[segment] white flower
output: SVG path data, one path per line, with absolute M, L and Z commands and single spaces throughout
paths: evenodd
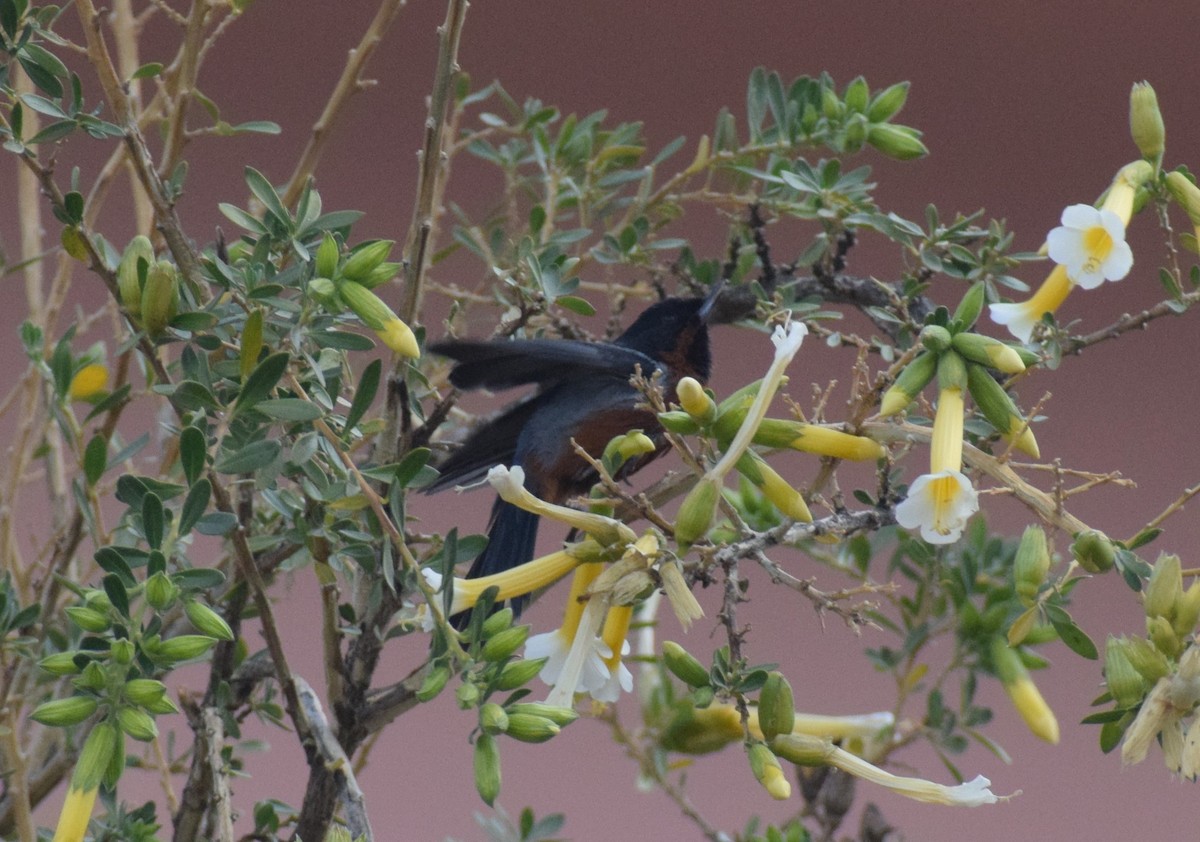
M 1066 299 L 1074 284 L 1068 276 L 1066 267 L 1060 265 L 1055 267 L 1034 295 L 1024 302 L 1002 303 L 989 304 L 990 317 L 996 323 L 1007 327 L 1011 334 L 1024 343 L 1030 343 L 1035 326 L 1045 313 L 1054 313 Z
M 604 658 L 605 670 L 607 677 L 600 686 L 589 690 L 592 698 L 599 702 L 614 703 L 618 700 L 621 692 L 631 692 L 633 688 L 633 676 L 622 660 L 630 651 L 630 644 L 625 641 L 620 652 L 620 657 L 614 660 L 611 654 Z M 606 651 L 611 652 L 607 645 L 601 644 Z
M 561 628 L 553 631 L 532 636 L 526 641 L 525 658 L 531 660 L 547 658 L 546 662 L 538 676 L 548 685 L 553 686 L 558 683 L 572 645 L 572 640 Z M 593 692 L 606 684 L 611 679 L 605 661 L 612 653 L 601 639 L 596 637 L 590 650 L 585 654 L 580 679 L 577 689 L 586 692 Z
M 932 544 L 953 543 L 959 539 L 968 519 L 978 510 L 978 495 L 968 478 L 960 471 L 944 471 L 937 474 L 926 474 L 919 477 L 909 486 L 908 497 L 897 506 L 895 511 L 897 522 L 904 527 L 910 529 L 919 528 L 923 539 Z
M 1126 277 L 1134 262 L 1132 252 L 1125 240 L 1125 224 L 1116 212 L 1106 209 L 1098 209 L 1090 205 L 1078 204 L 1065 209 L 1061 218 L 1062 225 L 1052 230 L 1047 237 L 1048 254 L 1055 262 L 1065 266 L 1069 279 L 1085 289 L 1094 289 L 1106 280 L 1113 281 Z

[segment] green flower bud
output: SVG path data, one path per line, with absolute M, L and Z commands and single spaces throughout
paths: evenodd
M 120 707 L 117 711 L 117 720 L 122 730 L 131 737 L 140 741 L 147 742 L 154 739 L 158 732 L 153 718 L 142 710 L 132 707 Z
M 963 390 L 967 388 L 967 365 L 961 356 L 953 350 L 948 350 L 938 355 L 937 379 L 939 391 L 950 389 L 956 389 Z
M 123 748 L 120 734 L 112 723 L 106 720 L 95 723 L 90 731 L 78 758 L 71 779 L 70 790 L 90 791 L 97 789 L 108 772 L 113 754 Z
M 125 684 L 122 691 L 125 698 L 136 705 L 143 706 L 154 704 L 166 697 L 167 687 L 160 681 L 150 679 L 138 678 L 129 680 Z
M 98 693 L 104 691 L 108 684 L 108 679 L 104 669 L 95 661 L 90 661 L 84 667 L 78 677 L 72 680 L 72 684 L 78 689 L 94 691 Z
M 168 610 L 174 603 L 179 594 L 180 590 L 164 572 L 160 571 L 153 574 L 145 584 L 144 591 L 147 602 L 158 611 Z
M 705 668 L 701 662 L 689 653 L 678 643 L 671 641 L 663 641 L 662 646 L 662 658 L 664 664 L 670 672 L 686 684 L 692 687 L 698 687 L 709 686 L 710 682 L 709 670 Z
M 1176 658 L 1181 652 L 1183 647 L 1178 636 L 1174 631 L 1170 623 L 1166 618 L 1159 616 L 1146 618 L 1147 635 L 1157 649 L 1168 658 Z
M 795 717 L 794 699 L 792 689 L 786 678 L 777 671 L 771 671 L 760 693 L 758 711 L 759 725 L 765 739 L 769 742 L 779 735 L 792 733 Z
M 477 707 L 480 696 L 480 690 L 474 683 L 464 682 L 457 687 L 455 693 L 457 703 L 460 709 L 467 710 Z
M 848 83 L 843 96 L 843 100 L 847 108 L 851 111 L 861 113 L 866 110 L 869 99 L 869 87 L 864 77 L 860 75 Z
M 512 624 L 514 617 L 514 613 L 511 607 L 505 607 L 489 616 L 484 622 L 481 630 L 484 637 L 490 637 L 500 632 L 509 628 Z
M 117 284 L 121 303 L 134 319 L 139 319 L 142 311 L 142 281 L 149 268 L 154 262 L 154 254 L 151 242 L 145 235 L 138 235 L 131 240 L 123 254 L 117 270 Z M 145 264 L 139 274 L 139 263 Z
M 338 285 L 338 292 L 349 308 L 370 328 L 378 335 L 391 350 L 402 355 L 415 358 L 421 353 L 412 329 L 395 315 L 391 308 L 369 289 L 353 282 Z
M 1139 637 L 1122 638 L 1122 651 L 1135 670 L 1151 685 L 1171 673 L 1171 665 L 1166 656 L 1149 640 Z
M 505 665 L 495 682 L 495 687 L 502 691 L 509 691 L 522 687 L 535 677 L 541 670 L 547 659 L 541 658 L 530 660 L 526 659 L 513 661 Z
M 1105 534 L 1096 530 L 1086 530 L 1076 535 L 1071 547 L 1071 554 L 1084 570 L 1091 573 L 1103 573 L 1113 568 L 1115 561 L 1115 547 Z
M 494 735 L 506 731 L 509 718 L 507 712 L 500 705 L 493 702 L 487 702 L 479 709 L 479 720 L 480 726 L 485 733 Z
M 919 339 L 924 348 L 939 354 L 950 348 L 953 337 L 947 329 L 939 325 L 927 325 L 920 332 Z
M 900 160 L 910 160 L 928 154 L 928 150 L 919 138 L 921 133 L 909 127 L 883 123 L 871 126 L 867 136 L 867 142 L 885 155 Z
M 39 667 L 51 675 L 61 676 L 74 675 L 80 673 L 80 667 L 76 664 L 75 658 L 82 653 L 75 651 L 68 651 L 53 654 L 44 658 L 39 661 Z
M 447 683 L 451 674 L 449 668 L 443 665 L 437 665 L 425 677 L 420 687 L 415 694 L 416 698 L 422 703 L 430 701 L 440 693 Z
M 230 641 L 234 639 L 234 635 L 228 623 L 214 610 L 199 600 L 191 599 L 185 602 L 185 612 L 190 622 L 197 631 L 220 640 Z
M 1034 600 L 1049 571 L 1051 560 L 1044 530 L 1038 525 L 1026 527 L 1017 550 L 1014 565 L 1014 580 L 1016 592 L 1028 606 Z
M 868 131 L 868 120 L 861 114 L 852 114 L 845 124 L 842 146 L 842 150 L 847 153 L 854 153 L 859 151 L 865 143 Z
M 369 289 L 374 289 L 390 281 L 397 276 L 403 267 L 403 263 L 391 262 L 383 262 L 370 271 L 359 283 L 363 286 Z
M 1110 635 L 1106 640 L 1105 655 L 1104 676 L 1108 689 L 1120 710 L 1132 708 L 1141 702 L 1145 695 L 1147 688 L 1145 680 L 1134 668 L 1123 650 L 1122 641 Z
M 324 276 L 312 278 L 308 283 L 307 288 L 308 294 L 316 300 L 329 307 L 335 306 L 337 302 L 337 288 L 333 281 Z
M 544 718 L 549 720 L 560 727 L 564 727 L 573 723 L 579 718 L 579 713 L 573 708 L 542 703 L 530 703 L 522 702 L 509 705 L 508 710 L 509 715 L 530 715 Z
M 835 91 L 830 88 L 824 88 L 821 90 L 822 104 L 822 112 L 825 117 L 829 119 L 836 119 L 844 110 L 844 105 L 837 95 Z
M 775 800 L 787 800 L 791 794 L 791 785 L 784 775 L 777 757 L 766 745 L 760 742 L 753 742 L 748 747 L 748 757 L 753 773 L 758 781 Z
M 924 351 L 916 357 L 901 371 L 892 387 L 885 393 L 881 401 L 880 414 L 885 417 L 897 414 L 906 408 L 928 384 L 937 373 L 938 355 L 930 351 Z
M 967 331 L 976 323 L 982 311 L 986 296 L 986 284 L 982 281 L 971 284 L 953 313 L 953 320 L 959 323 L 962 330 Z
M 180 635 L 170 639 L 162 641 L 154 648 L 154 652 L 149 656 L 154 660 L 172 664 L 199 658 L 209 651 L 217 641 L 213 638 L 205 635 Z
M 658 414 L 658 420 L 665 429 L 671 432 L 683 435 L 691 435 L 700 432 L 700 427 L 692 416 L 684 411 L 666 411 Z
M 531 743 L 541 743 L 550 739 L 559 733 L 562 728 L 549 718 L 530 714 L 513 713 L 508 716 L 508 727 L 505 733 L 510 737 L 522 742 Z
M 142 291 L 141 308 L 141 315 L 144 328 L 150 336 L 155 337 L 161 334 L 176 314 L 178 306 L 178 277 L 176 267 L 168 261 L 156 261 L 150 267 L 147 273 L 145 285 Z
M 966 366 L 968 388 L 977 405 L 984 416 L 1000 434 L 1005 441 L 1010 443 L 1017 449 L 1035 458 L 1039 458 L 1040 450 L 1031 430 L 1026 424 L 1015 404 L 999 383 L 982 366 L 972 363 Z
M 1181 638 L 1190 636 L 1195 629 L 1200 616 L 1200 580 L 1192 584 L 1182 595 L 1176 604 L 1176 613 L 1172 623 L 1174 629 Z
M 125 770 L 126 760 L 126 752 L 125 739 L 110 722 L 106 721 L 98 724 L 106 725 L 113 735 L 111 743 L 111 748 L 103 776 L 103 784 L 110 788 L 114 788 Z
M 349 281 L 361 284 L 370 274 L 375 269 L 380 266 L 390 253 L 396 242 L 389 240 L 374 240 L 361 244 L 353 249 L 342 267 L 341 276 Z
M 1183 172 L 1177 170 L 1166 173 L 1166 185 L 1170 194 L 1185 212 L 1188 216 L 1192 224 L 1200 226 L 1200 188 Z
M 485 732 L 476 739 L 473 758 L 474 780 L 477 791 L 483 801 L 491 807 L 500 791 L 501 775 L 499 751 L 495 739 Z
M 700 540 L 706 535 L 715 515 L 720 492 L 720 483 L 707 477 L 702 477 L 689 493 L 681 505 L 677 517 L 675 529 L 675 540 L 682 546 L 689 546 Z
M 530 626 L 522 625 L 507 628 L 495 634 L 484 643 L 481 653 L 484 660 L 495 662 L 504 660 L 512 655 L 525 643 L 530 631 Z
M 873 98 L 866 112 L 868 120 L 873 123 L 878 123 L 886 121 L 900 111 L 905 104 L 910 86 L 909 82 L 905 81 L 891 85 Z
M 136 651 L 136 648 L 132 641 L 124 638 L 115 640 L 110 643 L 110 656 L 115 663 L 125 666 L 129 665 L 132 661 Z
M 733 742 L 742 740 L 744 736 L 740 715 L 730 706 L 697 707 L 689 702 L 676 705 L 675 711 L 668 725 L 660 735 L 659 744 L 665 750 L 695 755 L 710 753 L 721 749 Z M 709 698 L 703 701 L 711 702 L 712 690 L 706 687 L 697 689 L 693 695 L 707 694 Z
M 98 702 L 94 696 L 75 695 L 67 698 L 48 701 L 38 706 L 30 715 L 33 720 L 45 725 L 59 727 L 66 727 L 78 724 L 88 718 L 97 710 Z
M 1143 607 L 1147 617 L 1163 617 L 1169 621 L 1174 618 L 1176 606 L 1183 594 L 1180 557 L 1170 554 L 1162 554 L 1156 562 L 1143 594 Z
M 953 348 L 968 360 L 991 367 L 1008 374 L 1015 374 L 1025 371 L 1026 366 L 1017 350 L 1001 341 L 975 333 L 965 332 L 956 335 L 953 339 Z
M 1146 160 L 1156 163 L 1160 160 L 1165 148 L 1165 127 L 1154 90 L 1149 83 L 1144 81 L 1133 85 L 1130 96 L 1130 128 L 1133 141 Z
M 319 277 L 326 279 L 332 279 L 336 273 L 339 254 L 339 248 L 335 237 L 327 232 L 317 250 L 314 265 L 315 274 Z
M 147 712 L 153 715 L 171 715 L 180 712 L 178 707 L 168 696 L 164 696 L 159 699 L 144 704 L 143 707 Z
M 73 623 L 86 632 L 98 633 L 107 630 L 111 624 L 107 614 L 89 607 L 81 606 L 71 606 L 64 610 Z

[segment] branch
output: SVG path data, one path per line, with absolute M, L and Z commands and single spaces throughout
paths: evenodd
M 338 799 L 342 808 L 342 815 L 352 839 L 371 842 L 374 838 L 365 807 L 365 797 L 355 777 L 352 765 L 333 731 L 314 691 L 302 678 L 295 677 L 296 691 L 314 741 L 313 748 L 321 758 L 325 767 L 338 775 L 339 780 Z M 302 838 L 325 838 L 322 836 L 306 836 Z M 297 829 L 297 839 L 302 832 L 302 828 Z

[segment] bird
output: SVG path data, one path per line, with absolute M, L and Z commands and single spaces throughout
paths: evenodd
M 705 384 L 713 366 L 707 325 L 721 287 L 717 283 L 706 298 L 666 297 L 647 308 L 611 343 L 556 339 L 493 340 L 445 340 L 431 344 L 428 350 L 456 361 L 449 375 L 450 384 L 461 390 L 501 390 L 532 384 L 538 387 L 530 397 L 513 403 L 493 419 L 481 425 L 438 467 L 439 475 L 425 490 L 429 493 L 482 480 L 495 465 L 519 466 L 524 470 L 526 488 L 537 497 L 558 505 L 587 492 L 599 478 L 595 470 L 572 449 L 572 439 L 589 454 L 598 456 L 613 437 L 639 428 L 655 442 L 656 450 L 625 462 L 616 478 L 624 479 L 662 453 L 665 436 L 656 416 L 630 381 L 639 368 L 645 378 L 660 374 L 665 398 L 674 401 L 676 384 L 687 375 Z M 487 544 L 465 575 L 475 578 L 502 572 L 534 559 L 539 517 L 497 498 L 490 514 Z M 517 616 L 526 599 L 509 601 Z

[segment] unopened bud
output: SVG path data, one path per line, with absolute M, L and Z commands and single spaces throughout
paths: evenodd
M 149 268 L 154 262 L 154 254 L 151 242 L 145 235 L 138 235 L 132 239 L 123 254 L 117 270 L 118 290 L 122 304 L 133 319 L 140 318 L 142 307 L 142 281 Z
M 1130 126 L 1132 139 L 1143 156 L 1148 160 L 1156 163 L 1160 160 L 1165 148 L 1165 127 L 1154 89 L 1147 81 L 1133 84 L 1130 96 Z
M 689 703 L 677 705 L 672 719 L 659 737 L 659 743 L 665 750 L 695 755 L 704 754 L 719 750 L 733 742 L 743 739 L 744 733 L 740 717 L 736 709 L 727 705 L 713 705 L 709 707 L 698 708 Z
M 962 332 L 953 338 L 953 348 L 968 360 L 988 366 L 1008 374 L 1016 374 L 1025 371 L 1026 367 L 1020 354 L 1009 345 L 993 338 L 970 332 Z
M 388 257 L 396 242 L 389 240 L 376 240 L 361 244 L 351 251 L 341 270 L 341 276 L 351 282 L 359 283 L 363 280 Z
M 1038 524 L 1026 527 L 1017 550 L 1014 563 L 1014 576 L 1015 590 L 1026 604 L 1030 604 L 1035 598 L 1039 589 L 1044 582 L 1050 567 L 1051 559 L 1044 530 Z
M 501 773 L 499 751 L 494 737 L 484 732 L 476 739 L 473 759 L 474 781 L 478 793 L 484 802 L 492 806 L 500 791 Z
M 395 278 L 403 267 L 403 264 L 395 262 L 383 262 L 370 271 L 359 283 L 368 289 L 374 289 Z
M 993 667 L 1015 708 L 1033 734 L 1047 742 L 1055 744 L 1059 741 L 1060 733 L 1057 719 L 1028 673 L 1017 652 L 1010 648 L 1003 637 L 992 638 L 991 652 Z
M 73 400 L 88 401 L 96 398 L 104 393 L 108 378 L 108 370 L 105 365 L 98 363 L 92 363 L 82 367 L 71 379 L 68 389 L 68 397 Z
M 791 733 L 794 727 L 795 717 L 794 698 L 792 689 L 786 678 L 777 671 L 771 671 L 760 693 L 758 710 L 759 726 L 765 739 L 769 742 L 777 736 Z
M 1200 225 L 1200 189 L 1189 176 L 1177 169 L 1166 174 L 1166 185 L 1171 195 L 1188 216 L 1193 225 Z
M 307 289 L 310 296 L 325 305 L 333 305 L 336 299 L 337 288 L 333 281 L 327 277 L 322 276 L 315 277 L 308 282 Z
M 1145 680 L 1135 669 L 1123 649 L 1123 641 L 1113 636 L 1109 636 L 1106 642 L 1105 653 L 1104 676 L 1107 687 L 1119 709 L 1129 709 L 1140 703 L 1144 697 L 1147 686 Z
M 579 714 L 575 709 L 563 706 L 541 703 L 519 702 L 508 706 L 509 715 L 531 715 L 546 718 L 560 727 L 564 727 L 574 722 L 579 718 Z
M 509 718 L 507 712 L 500 705 L 493 702 L 487 702 L 479 709 L 479 721 L 481 729 L 486 733 L 492 735 L 504 732 L 507 728 Z
M 107 721 L 100 721 L 93 726 L 76 762 L 75 769 L 72 775 L 70 785 L 71 790 L 91 791 L 97 789 L 101 781 L 105 776 L 114 753 L 118 751 L 122 741 L 119 733 L 113 724 Z
M 748 451 L 737 464 L 738 470 L 762 491 L 763 495 L 774 504 L 781 514 L 794 520 L 807 523 L 812 522 L 812 515 L 800 492 L 784 480 L 774 469 L 755 453 Z
M 73 623 L 84 631 L 96 633 L 105 631 L 111 623 L 107 614 L 89 607 L 81 606 L 72 606 L 65 609 L 66 613 Z
M 791 794 L 791 786 L 783 772 L 776 755 L 764 744 L 760 742 L 753 742 L 748 747 L 748 757 L 753 773 L 758 781 L 775 800 L 787 800 Z
M 171 607 L 181 591 L 164 572 L 160 571 L 155 573 L 147 580 L 144 591 L 147 602 L 158 611 L 162 611 Z
M 155 648 L 154 656 L 158 660 L 172 664 L 190 660 L 200 657 L 209 651 L 216 642 L 214 638 L 204 635 L 180 635 L 168 640 L 161 641 Z
M 885 155 L 900 160 L 911 160 L 928 154 L 928 149 L 919 138 L 920 134 L 913 128 L 885 123 L 872 125 L 867 136 L 867 142 Z
M 972 284 L 960 301 L 953 314 L 952 320 L 958 323 L 961 331 L 967 331 L 975 324 L 981 313 L 986 297 L 986 284 L 980 281 Z
M 686 684 L 692 687 L 701 687 L 710 685 L 710 674 L 700 661 L 693 656 L 677 643 L 672 641 L 664 641 L 662 645 L 662 656 L 664 665 L 674 675 Z
M 134 704 L 144 707 L 150 705 L 155 704 L 166 697 L 167 687 L 160 681 L 150 679 L 140 678 L 127 681 L 122 690 L 124 697 Z
M 1122 638 L 1122 649 L 1126 657 L 1135 670 L 1151 685 L 1169 674 L 1171 670 L 1171 663 L 1167 658 L 1151 641 L 1141 637 Z
M 1006 442 L 1010 443 L 1017 449 L 1034 458 L 1039 458 L 1040 452 L 1036 439 L 1011 398 L 999 383 L 982 367 L 973 363 L 966 366 L 967 381 L 970 392 L 981 412 Z
M 634 430 L 622 435 L 614 437 L 605 447 L 603 458 L 606 463 L 613 463 L 619 466 L 629 460 L 655 451 L 656 447 L 653 440 L 641 430 Z
M 352 281 L 338 285 L 338 292 L 351 310 L 370 328 L 378 335 L 391 350 L 408 357 L 419 357 L 419 347 L 411 330 L 374 292 Z
M 939 393 L 951 389 L 957 389 L 961 391 L 967 388 L 967 366 L 964 359 L 955 350 L 947 350 L 938 355 L 937 376 Z
M 1172 624 L 1175 631 L 1181 638 L 1188 637 L 1193 633 L 1200 618 L 1200 581 L 1195 581 L 1182 595 L 1176 604 L 1176 612 Z
M 677 517 L 675 529 L 675 538 L 680 545 L 689 546 L 702 539 L 707 533 L 715 515 L 720 493 L 720 482 L 708 477 L 702 477 L 689 493 L 681 505 Z
M 684 410 L 661 412 L 657 416 L 661 425 L 670 432 L 685 435 L 691 435 L 699 432 L 700 428 L 695 419 Z
M 1169 621 L 1174 619 L 1176 604 L 1183 596 L 1181 563 L 1178 555 L 1162 554 L 1156 562 L 1143 594 L 1143 607 L 1147 617 L 1163 617 Z
M 117 720 L 122 730 L 132 738 L 144 742 L 152 740 L 157 736 L 157 729 L 153 719 L 149 714 L 137 708 L 131 707 L 120 707 L 117 711 Z
M 1181 641 L 1174 631 L 1170 623 L 1166 618 L 1159 616 L 1146 618 L 1147 635 L 1157 649 L 1169 658 L 1176 658 L 1182 650 Z
M 136 648 L 133 642 L 126 638 L 113 640 L 110 644 L 110 655 L 114 662 L 121 665 L 126 666 L 132 663 Z
M 511 662 L 505 665 L 497 679 L 495 685 L 499 690 L 506 691 L 513 690 L 525 685 L 537 675 L 546 662 L 545 658 L 525 659 Z
M 881 402 L 880 415 L 885 417 L 897 414 L 906 408 L 931 381 L 937 372 L 938 355 L 930 351 L 923 351 L 902 370 L 895 382 L 884 395 Z
M 890 86 L 879 93 L 872 99 L 866 113 L 868 120 L 873 123 L 884 122 L 899 112 L 906 102 L 910 83 L 905 81 Z
M 716 416 L 717 409 L 716 404 L 712 397 L 706 393 L 702 385 L 693 377 L 683 377 L 677 385 L 676 392 L 680 406 L 694 419 L 702 424 L 707 424 L 712 422 Z
M 314 269 L 316 276 L 326 279 L 332 279 L 336 273 L 339 254 L 339 249 L 335 237 L 327 232 L 316 252 L 314 264 Z
M 799 766 L 825 766 L 835 747 L 830 739 L 802 734 L 780 735 L 771 741 L 771 748 L 776 755 Z
M 506 606 L 505 608 L 496 611 L 486 618 L 481 628 L 482 635 L 486 638 L 494 635 L 512 626 L 514 615 L 514 610 L 510 607 Z
M 507 628 L 495 634 L 484 643 L 481 653 L 484 660 L 495 662 L 504 660 L 512 655 L 525 643 L 530 631 L 530 626 L 522 625 Z
M 229 641 L 234 640 L 234 635 L 228 623 L 213 609 L 199 600 L 192 599 L 185 602 L 185 612 L 192 625 L 200 632 L 220 640 Z
M 169 262 L 160 260 L 153 263 L 147 273 L 145 285 L 142 290 L 141 309 L 142 323 L 149 336 L 156 337 L 162 333 L 176 313 L 178 305 L 178 280 L 176 267 Z
M 448 682 L 451 673 L 448 667 L 439 665 L 431 670 L 425 677 L 421 685 L 415 693 L 417 699 L 422 703 L 430 701 L 438 695 Z
M 80 673 L 80 667 L 76 664 L 75 659 L 80 653 L 76 651 L 68 651 L 53 654 L 40 660 L 38 664 L 41 669 L 52 675 L 61 676 L 74 675 Z
M 938 325 L 927 325 L 920 331 L 919 340 L 925 349 L 939 354 L 949 349 L 952 343 L 952 335 L 945 327 Z
M 542 743 L 552 738 L 560 732 L 561 728 L 555 722 L 548 718 L 531 714 L 524 714 L 514 713 L 509 715 L 508 727 L 506 731 L 507 735 L 522 742 L 531 743 Z
M 95 697 L 76 695 L 68 698 L 51 700 L 38 706 L 30 715 L 33 720 L 45 725 L 59 727 L 66 727 L 75 725 L 85 720 L 95 712 L 99 704 Z
M 1093 573 L 1104 573 L 1114 566 L 1116 554 L 1115 547 L 1105 534 L 1096 530 L 1086 530 L 1077 534 L 1071 546 L 1072 555 L 1084 570 Z

